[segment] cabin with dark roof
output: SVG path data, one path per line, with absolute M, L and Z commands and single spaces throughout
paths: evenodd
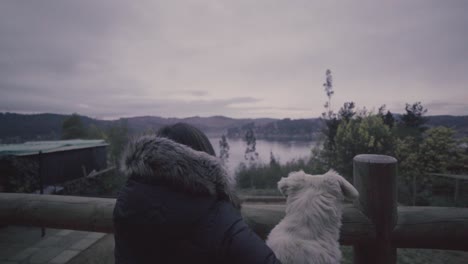
M 93 170 L 98 171 L 107 168 L 107 148 L 108 144 L 103 140 L 85 140 L 78 139 L 74 140 L 46 141 L 36 141 L 17 144 L 0 145 L 0 191 L 13 192 L 31 192 L 38 191 L 42 189 L 50 189 L 50 186 L 57 186 L 63 183 L 85 176 Z

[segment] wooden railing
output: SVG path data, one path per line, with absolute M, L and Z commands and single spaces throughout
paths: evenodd
M 468 181 L 468 175 L 458 175 L 450 174 L 434 173 L 430 173 L 429 176 L 441 177 L 448 178 L 454 180 L 455 184 L 454 185 L 454 197 L 453 199 L 455 203 L 457 203 L 460 195 L 459 189 L 460 191 L 460 181 Z M 416 188 L 417 187 L 413 186 L 413 190 L 416 190 Z
M 396 160 L 390 156 L 372 155 L 359 155 L 354 158 L 354 184 L 360 193 L 359 200 L 353 205 L 347 205 L 344 210 L 340 241 L 343 245 L 354 245 L 354 263 L 396 263 L 396 248 L 425 248 L 463 250 L 468 251 L 468 208 L 418 207 L 397 207 L 396 192 Z M 116 199 L 50 195 L 0 193 L 0 224 L 33 226 L 113 233 L 112 214 Z M 242 209 L 242 214 L 251 227 L 262 237 L 266 237 L 268 233 L 284 216 L 284 204 L 258 203 L 258 200 L 247 200 Z

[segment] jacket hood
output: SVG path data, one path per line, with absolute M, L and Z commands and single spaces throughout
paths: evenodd
M 121 170 L 127 177 L 131 177 L 144 183 L 153 184 L 166 184 L 190 193 L 204 195 L 217 196 L 218 198 L 230 201 L 236 208 L 240 208 L 240 201 L 235 192 L 235 183 L 234 179 L 230 177 L 218 158 L 212 156 L 204 152 L 194 150 L 187 146 L 175 142 L 169 139 L 155 136 L 141 136 L 130 141 L 122 157 L 121 164 Z

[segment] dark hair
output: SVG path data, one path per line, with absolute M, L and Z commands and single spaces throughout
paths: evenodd
M 205 152 L 213 156 L 216 156 L 215 152 L 210 142 L 205 134 L 197 128 L 192 126 L 185 123 L 176 123 L 176 124 L 163 127 L 157 132 L 157 136 L 167 138 L 172 140 L 176 142 L 190 147 L 195 150 Z

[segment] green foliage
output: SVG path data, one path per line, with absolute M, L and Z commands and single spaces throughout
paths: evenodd
M 385 105 L 379 109 L 379 114 L 375 116 L 369 113 L 365 107 L 357 113 L 355 102 L 345 102 L 336 115 L 331 106 L 331 98 L 334 93 L 332 80 L 331 71 L 327 69 L 326 74 L 326 82 L 323 84 L 328 100 L 324 106 L 326 111 L 321 115 L 325 125 L 323 132 L 325 139 L 323 143 L 323 147 L 318 156 L 321 156 L 319 164 L 324 164 L 329 167 L 334 168 L 346 176 L 351 177 L 352 173 L 352 161 L 355 155 L 364 153 L 383 154 L 391 154 L 393 147 L 393 138 L 390 129 L 394 121 L 389 118 L 394 118 L 388 111 L 389 116 L 384 116 Z
M 456 167 L 467 160 L 460 142 L 454 139 L 454 130 L 444 127 L 436 127 L 428 130 L 422 136 L 422 140 L 414 137 L 406 137 L 402 139 L 397 139 L 396 142 L 395 156 L 399 162 L 399 172 L 400 187 L 407 192 L 401 197 L 403 201 L 412 204 L 427 205 L 431 203 L 432 199 L 432 188 L 433 182 L 439 180 L 427 175 L 430 173 L 444 173 L 449 172 L 450 168 Z
M 418 141 L 412 137 L 407 137 L 403 139 L 397 138 L 395 146 L 395 157 L 398 161 L 398 177 L 399 201 L 408 204 L 416 204 L 416 199 L 414 185 L 417 181 L 428 180 L 427 176 L 421 179 L 424 170 L 421 161 Z M 428 197 L 428 193 L 420 194 L 423 200 L 427 200 L 423 197 Z M 427 189 L 423 187 L 422 190 Z
M 125 120 L 120 120 L 114 125 L 108 127 L 105 133 L 106 137 L 106 141 L 110 144 L 109 151 L 110 161 L 114 164 L 118 164 L 119 159 L 122 152 L 129 139 L 129 131 L 127 123 Z
M 400 122 L 397 128 L 396 133 L 399 138 L 412 137 L 416 138 L 418 140 L 422 140 L 422 136 L 427 127 L 424 126 L 428 120 L 424 115 L 427 113 L 427 109 L 422 106 L 421 102 L 417 102 L 411 105 L 407 103 L 405 109 L 406 113 L 402 115 Z
M 270 152 L 270 162 L 267 164 L 263 164 L 255 163 L 248 166 L 244 163 L 241 163 L 236 170 L 236 175 L 237 183 L 239 188 L 260 189 L 277 189 L 277 183 L 282 177 L 286 177 L 290 172 L 295 171 L 303 170 L 307 173 L 312 174 L 324 174 L 329 168 L 324 163 L 320 155 L 319 149 L 315 148 L 310 159 L 304 159 L 292 160 L 282 165 L 272 152 Z
M 392 113 L 389 111 L 387 111 L 387 112 L 383 117 L 384 124 L 388 126 L 389 128 L 393 128 L 395 123 L 395 120 Z
M 246 126 L 247 130 L 244 137 L 244 141 L 246 142 L 246 149 L 244 155 L 244 159 L 249 163 L 247 164 L 242 162 L 239 166 L 239 170 L 238 174 L 243 175 L 239 178 L 239 183 L 246 187 L 247 181 L 250 188 L 255 188 L 258 184 L 254 181 L 256 177 L 257 178 L 263 177 L 266 175 L 251 176 L 253 175 L 245 175 L 242 173 L 243 171 L 254 170 L 258 167 L 261 167 L 261 165 L 257 163 L 259 155 L 256 150 L 256 138 L 253 129 L 253 124 Z M 264 188 L 264 186 L 260 184 L 262 186 L 258 186 L 258 188 Z
M 355 103 L 353 102 L 345 102 L 342 108 L 341 107 L 338 113 L 339 118 L 347 122 L 351 120 L 355 115 L 356 113 L 354 109 L 355 109 Z
M 122 119 L 114 122 L 106 128 L 102 129 L 94 124 L 90 124 L 87 129 L 84 126 L 80 116 L 75 113 L 63 121 L 62 139 L 75 139 L 79 138 L 96 139 L 105 139 L 109 144 L 109 159 L 112 164 L 117 164 L 121 154 L 128 140 L 129 132 L 127 121 Z
M 382 119 L 374 115 L 373 115 L 359 119 L 352 119 L 348 121 L 342 121 L 337 130 L 335 141 L 336 146 L 335 161 L 335 168 L 337 171 L 350 178 L 352 174 L 352 164 L 354 156 L 361 154 L 391 154 L 393 151 L 394 140 L 391 132 L 388 126 L 383 123 Z
M 325 140 L 323 145 L 324 151 L 325 149 L 324 155 L 327 159 L 330 164 L 333 164 L 333 155 L 335 152 L 336 147 L 335 144 L 335 139 L 338 128 L 340 124 L 340 120 L 335 117 L 331 118 L 333 119 L 324 119 L 325 126 L 323 132 L 325 136 Z
M 64 120 L 62 126 L 62 139 L 82 139 L 87 137 L 87 132 L 85 127 L 84 126 L 80 117 L 76 112 L 69 117 Z
M 314 174 L 324 173 L 325 171 L 320 168 L 312 159 L 308 160 L 300 159 L 298 160 L 293 160 L 281 166 L 276 160 L 272 161 L 268 164 L 253 164 L 249 167 L 244 163 L 240 164 L 236 171 L 236 175 L 237 183 L 239 188 L 266 189 L 277 189 L 277 182 L 283 177 L 287 177 L 288 174 L 293 171 L 303 170 L 307 173 Z
M 270 163 L 269 161 L 270 166 L 274 167 L 275 166 L 280 166 L 278 159 L 277 159 L 272 151 L 270 151 Z
M 7 192 L 30 193 L 36 190 L 40 190 L 39 179 L 39 165 L 37 161 L 31 159 L 19 157 L 11 156 L 5 156 L 0 158 L 0 166 L 2 169 L 2 173 L 0 176 L 0 183 L 3 183 L 4 190 L 3 191 Z
M 88 127 L 86 135 L 87 134 L 86 138 L 91 139 L 104 139 L 106 138 L 106 134 L 105 133 L 102 129 L 97 126 L 93 124 L 92 124 Z
M 447 172 L 447 169 L 452 165 L 460 161 L 461 155 L 460 150 L 457 143 L 453 136 L 455 132 L 451 129 L 446 127 L 436 127 L 428 130 L 420 147 L 420 149 L 422 156 L 422 162 L 427 172 Z
M 383 120 L 384 124 L 388 126 L 389 128 L 393 128 L 395 124 L 395 118 L 394 118 L 392 113 L 388 110 L 385 114 L 386 106 L 384 103 L 378 110 L 377 116 L 378 116 Z
M 379 108 L 377 115 L 364 109 L 355 112 L 355 104 L 351 102 L 346 102 L 336 115 L 331 109 L 331 98 L 333 94 L 331 72 L 327 72 L 327 81 L 324 85 L 329 100 L 325 105 L 326 111 L 321 115 L 325 125 L 323 147 L 313 149 L 311 159 L 307 161 L 303 160 L 293 161 L 282 166 L 270 152 L 270 163 L 265 165 L 261 164 L 241 164 L 236 171 L 239 188 L 275 188 L 281 177 L 287 176 L 289 172 L 302 169 L 311 174 L 320 174 L 332 167 L 349 179 L 352 175 L 353 158 L 359 154 L 380 154 L 394 156 L 398 161 L 399 201 L 405 204 L 430 205 L 433 199 L 432 188 L 433 183 L 438 183 L 439 179 L 428 175 L 437 172 L 441 173 L 448 172 L 466 173 L 468 160 L 468 141 L 456 140 L 454 131 L 446 127 L 437 127 L 430 129 L 424 127 L 427 120 L 424 115 L 427 111 L 420 102 L 406 105 L 406 113 L 402 117 L 402 121 L 397 124 L 392 113 L 385 109 L 385 105 Z
M 406 114 L 403 114 L 401 118 L 402 123 L 404 126 L 409 127 L 418 128 L 424 125 L 428 120 L 428 119 L 423 116 L 423 115 L 427 113 L 427 109 L 422 106 L 421 102 L 416 102 L 411 105 L 407 103 L 405 108 Z
M 398 159 L 399 163 L 400 198 L 406 203 L 430 204 L 430 200 L 433 180 L 427 174 L 433 172 L 444 172 L 454 168 L 464 168 L 459 165 L 467 161 L 465 150 L 460 150 L 461 142 L 456 142 L 454 138 L 454 131 L 445 127 L 434 128 L 429 130 L 424 126 L 428 120 L 425 115 L 427 111 L 420 102 L 406 105 L 405 109 L 406 113 L 402 115 L 401 120 L 397 126 L 392 113 L 386 110 L 385 105 L 381 106 L 376 115 L 364 108 L 356 113 L 354 102 L 346 102 L 336 115 L 331 108 L 331 98 L 333 94 L 331 72 L 327 70 L 327 80 L 324 85 L 328 101 L 325 105 L 325 112 L 321 114 L 325 124 L 323 148 L 315 151 L 314 159 L 316 164 L 326 167 L 334 168 L 346 177 L 351 178 L 353 167 L 353 158 L 359 154 L 382 154 L 394 156 Z

